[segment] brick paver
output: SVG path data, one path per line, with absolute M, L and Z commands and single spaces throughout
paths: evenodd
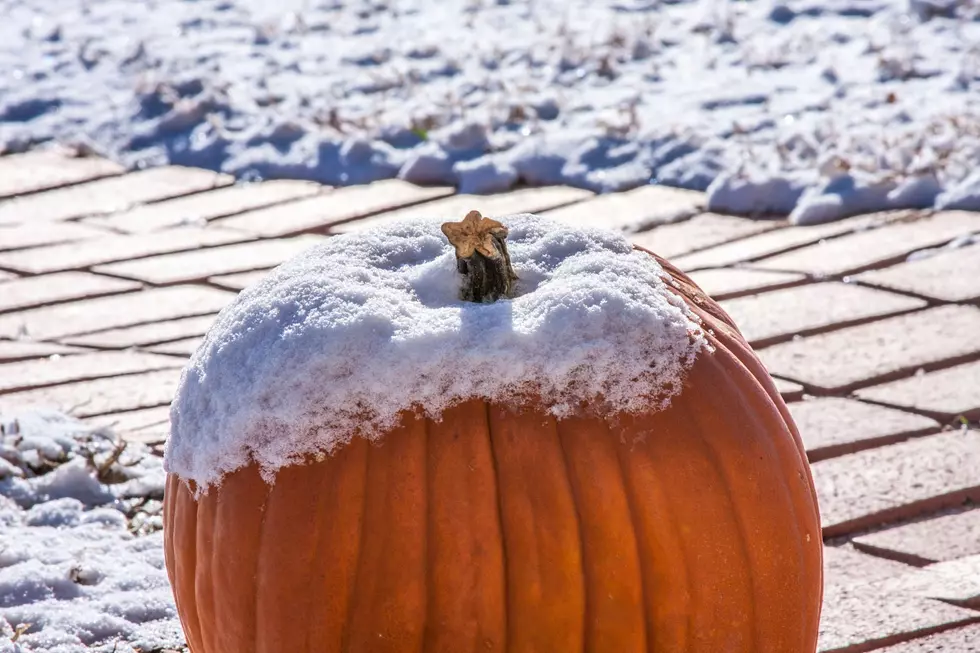
M 0 252 L 75 241 L 109 235 L 105 230 L 77 223 L 65 222 L 58 223 L 42 222 L 23 225 L 6 225 L 0 224 Z
M 66 272 L 56 274 L 32 277 L 27 277 L 0 283 L 0 313 L 4 313 L 77 299 L 91 298 L 137 290 L 142 286 L 136 282 L 110 278 L 83 272 Z
M 755 346 L 763 346 L 788 339 L 795 335 L 805 335 L 813 333 L 925 307 L 926 301 L 878 290 L 836 282 L 828 282 L 802 286 L 722 301 L 721 306 L 734 320 L 745 337 Z
M 957 211 L 950 211 L 911 221 L 891 224 L 886 228 L 873 229 L 833 239 L 790 252 L 756 261 L 751 266 L 760 269 L 795 271 L 820 276 L 830 276 L 850 274 L 900 261 L 911 252 L 944 244 L 960 236 L 980 231 L 980 214 Z
M 626 192 L 602 195 L 592 199 L 543 213 L 547 217 L 578 226 L 589 226 L 634 231 L 639 231 L 656 225 L 685 219 L 703 211 L 706 204 L 704 193 L 660 186 L 643 186 Z
M 109 178 L 12 199 L 0 202 L 0 224 L 23 223 L 51 220 L 64 220 L 125 210 L 139 204 L 175 197 L 232 183 L 232 177 L 205 170 L 175 166 L 165 166 L 131 173 L 123 176 Z
M 153 289 L 96 299 L 73 302 L 23 311 L 11 314 L 0 315 L 0 338 L 17 338 L 25 335 L 37 340 L 56 339 L 110 329 L 200 315 L 216 313 L 234 298 L 234 293 L 212 288 L 196 286 L 180 286 L 169 288 Z
M 941 600 L 966 607 L 980 608 L 980 554 L 957 559 L 936 563 L 920 569 L 916 569 L 880 582 L 880 586 L 889 593 L 898 593 Z
M 93 267 L 95 272 L 133 279 L 159 285 L 205 280 L 209 277 L 225 274 L 271 268 L 325 240 L 324 236 L 309 234 L 292 238 L 265 240 L 194 251 L 163 255 Z
M 75 354 L 88 351 L 80 348 L 67 346 L 55 343 L 37 342 L 26 340 L 0 340 L 0 363 L 19 361 L 61 355 Z
M 14 273 L 6 271 L 0 270 L 0 282 L 3 282 L 18 278 Z
M 140 372 L 179 367 L 180 362 L 171 357 L 139 352 L 97 352 L 91 353 L 0 364 L 0 394 L 76 381 L 103 378 Z
M 951 305 L 926 310 L 774 345 L 757 352 L 771 373 L 781 375 L 819 390 L 840 392 L 913 373 L 917 368 L 954 363 L 980 355 L 980 339 L 966 337 L 967 334 L 980 333 L 980 309 L 970 306 Z
M 419 187 L 397 179 L 389 179 L 366 186 L 352 186 L 335 190 L 323 196 L 300 201 L 286 205 L 252 211 L 233 217 L 217 220 L 215 224 L 269 238 L 295 234 L 308 231 L 321 230 L 336 224 L 405 206 L 432 200 L 452 194 L 452 189 L 447 187 Z
M 893 642 L 902 641 L 941 629 L 959 626 L 980 618 L 980 614 L 915 595 L 889 593 L 882 585 L 916 570 L 906 565 L 838 547 L 824 547 L 825 589 L 818 650 L 822 653 L 864 651 Z
M 946 302 L 970 302 L 980 300 L 980 244 L 943 251 L 922 259 L 904 263 L 887 268 L 865 272 L 853 278 L 857 281 L 883 288 L 907 292 Z
M 947 419 L 962 416 L 972 419 L 980 419 L 980 362 L 973 362 L 929 373 L 917 374 L 906 379 L 858 390 L 855 394 L 866 399 L 930 414 L 942 419 Z
M 256 283 L 267 276 L 270 273 L 266 270 L 250 272 L 216 276 L 208 278 L 208 283 L 223 288 L 230 290 L 239 291 Z
M 46 406 L 58 409 L 80 418 L 169 405 L 173 398 L 180 377 L 179 368 L 78 382 L 0 395 L 0 410 L 21 408 L 25 406 Z M 179 365 L 181 360 L 173 357 L 160 356 Z
M 683 221 L 657 226 L 649 230 L 631 235 L 631 241 L 669 259 L 694 251 L 715 245 L 775 229 L 784 225 L 771 221 L 753 220 L 746 218 L 704 213 Z
M 810 461 L 814 462 L 873 447 L 881 446 L 937 430 L 940 425 L 930 418 L 845 398 L 827 397 L 811 399 L 791 404 L 789 409 L 800 431 Z
M 371 217 L 338 224 L 329 230 L 334 233 L 347 233 L 361 230 L 396 220 L 431 217 L 458 220 L 471 210 L 479 210 L 484 216 L 502 216 L 520 213 L 537 213 L 558 207 L 573 204 L 593 196 L 590 191 L 563 186 L 518 189 L 504 194 L 486 195 L 457 194 L 430 202 L 385 212 Z
M 105 349 L 124 349 L 134 347 L 143 347 L 181 340 L 204 335 L 214 322 L 214 314 L 176 319 L 96 332 L 64 339 L 66 344 Z
M 704 292 L 716 300 L 727 299 L 744 295 L 790 287 L 801 283 L 807 278 L 801 274 L 739 268 L 723 268 L 721 269 L 707 269 L 694 272 L 689 275 Z
M 854 217 L 824 224 L 808 226 L 791 226 L 710 248 L 677 258 L 674 263 L 683 270 L 692 270 L 722 267 L 770 256 L 792 249 L 844 234 L 873 225 L 884 224 L 908 214 L 889 212 Z
M 110 428 L 114 433 L 127 440 L 148 441 L 146 435 L 151 433 L 149 440 L 162 442 L 166 438 L 165 433 L 169 432 L 169 421 L 170 407 L 166 405 L 155 407 L 85 418 L 86 422 L 92 426 Z
M 327 191 L 329 188 L 312 182 L 292 180 L 272 180 L 260 183 L 239 184 L 137 207 L 128 211 L 112 215 L 87 218 L 85 222 L 121 232 L 135 234 L 152 232 L 185 224 L 200 225 L 208 221 L 237 214 L 246 211 L 285 203 Z
M 802 398 L 804 394 L 804 389 L 802 385 L 788 380 L 777 377 L 772 377 L 777 390 L 785 401 L 796 401 Z
M 832 537 L 875 525 L 911 517 L 957 505 L 965 499 L 980 500 L 980 431 L 954 431 L 914 439 L 904 442 L 813 463 L 812 469 L 820 506 L 825 537 Z
M 147 350 L 156 353 L 177 356 L 189 357 L 198 349 L 204 338 L 196 337 L 160 344 L 151 347 Z
M 922 565 L 965 557 L 980 555 L 980 507 L 967 510 L 960 510 L 947 514 L 859 536 L 854 539 L 854 544 L 860 549 L 879 556 L 884 556 L 917 565 Z
M 829 588 L 825 593 L 818 648 L 819 653 L 855 653 L 877 649 L 884 646 L 979 621 L 980 613 L 934 600 L 902 595 L 883 594 L 869 587 L 845 588 Z
M 86 240 L 80 243 L 68 243 L 39 248 L 0 253 L 0 266 L 30 274 L 42 274 L 59 271 L 84 269 L 100 264 L 133 259 L 166 253 L 183 251 L 218 245 L 253 240 L 251 235 L 219 228 L 181 227 L 158 233 L 137 235 L 111 235 Z
M 925 637 L 912 640 L 882 649 L 877 653 L 977 653 L 980 640 L 980 624 L 963 626 Z
M 0 198 L 4 198 L 91 180 L 122 173 L 125 169 L 120 165 L 99 157 L 76 157 L 63 150 L 56 149 L 15 154 L 0 158 Z

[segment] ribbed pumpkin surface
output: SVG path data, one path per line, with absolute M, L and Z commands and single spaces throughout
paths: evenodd
M 648 653 L 811 653 L 815 651 L 822 590 L 821 536 L 815 495 L 800 437 L 769 377 L 722 310 L 681 273 L 661 260 L 682 294 L 704 320 L 716 352 L 700 354 L 668 410 L 623 417 L 613 424 L 585 417 L 558 421 L 540 412 L 472 401 L 449 410 L 439 422 L 409 417 L 377 446 L 359 438 L 326 460 L 281 469 L 273 486 L 265 484 L 254 465 L 238 470 L 197 501 L 179 478 L 169 477 L 164 508 L 167 563 L 186 636 L 193 653 L 462 652 L 466 651 Z

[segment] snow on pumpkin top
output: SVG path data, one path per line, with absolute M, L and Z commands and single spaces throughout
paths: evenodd
M 529 214 L 497 218 L 510 229 L 507 242 L 517 279 L 514 298 L 479 304 L 461 300 L 455 251 L 440 230 L 440 220 L 410 220 L 332 238 L 283 264 L 224 309 L 183 372 L 171 412 L 171 434 L 165 457 L 166 469 L 205 488 L 253 460 L 269 481 L 281 467 L 319 452 L 328 453 L 356 436 L 378 438 L 397 424 L 405 410 L 436 417 L 453 404 L 473 397 L 515 405 L 529 400 L 561 419 L 586 404 L 617 412 L 663 409 L 681 387 L 683 376 L 707 342 L 695 316 L 666 286 L 665 274 L 653 257 L 633 249 L 624 236 L 607 230 L 574 228 Z

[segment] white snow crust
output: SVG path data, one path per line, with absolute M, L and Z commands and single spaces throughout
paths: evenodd
M 560 418 L 575 413 L 584 402 L 600 411 L 630 412 L 663 408 L 680 389 L 684 374 L 707 342 L 695 315 L 666 288 L 662 269 L 650 255 L 636 251 L 621 234 L 597 229 L 573 229 L 530 214 L 497 218 L 510 228 L 508 246 L 519 281 L 517 297 L 479 305 L 458 299 L 462 278 L 457 272 L 454 251 L 440 230 L 438 220 L 411 220 L 333 238 L 284 264 L 224 309 L 185 369 L 173 405 L 165 468 L 205 489 L 226 474 L 254 460 L 269 481 L 277 469 L 316 452 L 328 453 L 354 436 L 377 438 L 396 425 L 403 411 L 415 411 L 436 418 L 448 407 L 469 397 L 516 404 L 531 400 Z
M 133 167 L 174 163 L 224 170 L 241 178 L 307 178 L 338 186 L 398 176 L 413 181 L 458 185 L 463 192 L 501 191 L 515 184 L 569 184 L 605 192 L 653 182 L 708 191 L 711 209 L 756 214 L 790 214 L 797 223 L 827 221 L 860 211 L 890 208 L 978 207 L 976 168 L 980 150 L 980 2 L 961 0 L 369 0 L 0 0 L 0 151 L 21 151 L 43 141 L 80 141 Z
M 82 651 L 129 653 L 184 649 L 184 642 L 164 564 L 161 510 L 165 477 L 161 459 L 141 444 L 129 443 L 116 463 L 105 465 L 119 442 L 109 432 L 96 430 L 57 412 L 0 413 L 0 651 L 7 653 L 75 653 Z M 14 643 L 12 638 L 19 627 L 27 627 Z

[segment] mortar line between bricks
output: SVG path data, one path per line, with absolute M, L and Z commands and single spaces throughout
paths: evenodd
M 0 399 L 6 395 L 27 391 L 46 389 L 75 383 L 100 380 L 119 377 L 125 377 L 145 374 L 151 372 L 155 372 L 171 370 L 179 374 L 180 366 L 171 367 L 167 367 L 144 369 L 126 372 L 118 372 L 110 374 L 97 373 L 93 376 L 82 376 L 75 378 L 53 382 L 22 386 L 15 386 L 4 389 L 0 389 Z
M 195 190 L 144 201 L 134 202 L 123 207 L 105 212 L 88 213 L 61 220 L 45 220 L 53 223 L 68 222 L 79 224 L 88 224 L 81 222 L 87 218 L 110 216 L 128 211 L 143 206 L 153 205 L 176 199 L 194 196 L 222 188 L 230 187 L 236 184 L 235 179 L 230 183 L 221 183 L 220 177 L 223 173 L 201 168 L 191 168 L 195 170 L 203 170 L 215 174 L 215 185 L 207 188 Z M 115 178 L 131 175 L 144 170 L 128 170 L 123 175 L 119 175 Z M 80 186 L 90 182 L 83 182 L 77 186 Z M 90 180 L 94 183 L 102 180 Z
M 807 337 L 829 333 L 850 327 L 873 323 L 881 320 L 898 317 L 925 310 L 929 306 L 884 313 L 877 315 L 854 318 L 841 321 L 828 325 L 813 327 L 799 330 L 792 333 L 779 335 L 749 342 L 753 349 L 763 349 L 767 347 L 791 341 L 798 337 Z
M 823 447 L 807 451 L 808 462 L 813 463 L 834 459 L 842 456 L 887 446 L 930 435 L 934 435 L 943 431 L 940 426 L 912 430 L 898 434 L 866 439 L 855 442 L 851 442 Z
M 214 221 L 241 216 L 251 212 L 279 208 L 303 201 L 327 196 L 335 189 L 330 186 L 323 186 L 316 193 L 295 197 L 277 200 L 267 204 L 263 204 L 240 210 L 212 215 L 204 219 L 206 226 L 221 226 L 210 224 Z M 117 216 L 150 204 L 148 203 L 135 206 L 125 210 L 96 216 L 89 216 L 80 219 L 83 226 L 97 226 L 106 230 L 115 235 L 128 236 L 139 236 L 165 232 L 170 229 L 179 228 L 180 225 L 171 225 L 159 229 L 142 232 L 130 232 L 97 221 L 93 222 L 87 221 L 96 218 L 101 218 Z M 229 186 L 221 186 L 185 196 L 166 199 L 156 203 L 172 201 L 205 193 L 213 192 L 235 187 L 237 183 Z M 220 227 L 223 229 L 252 236 L 255 239 L 263 239 L 255 234 L 238 228 Z
M 818 653 L 866 653 L 902 643 L 924 638 L 928 636 L 952 630 L 980 622 L 980 613 L 977 616 L 922 629 L 911 633 L 907 632 L 839 648 L 831 649 L 823 649 Z
M 891 403 L 886 401 L 852 395 L 847 398 L 863 403 L 869 404 L 900 411 L 906 413 L 926 417 L 934 420 L 945 426 L 955 426 L 959 417 L 963 417 L 970 421 L 980 420 L 980 408 L 968 410 L 962 413 L 950 417 L 950 413 L 946 413 L 922 409 Z M 941 371 L 947 367 L 940 370 L 932 370 L 935 371 Z
M 374 211 L 354 217 L 341 219 L 333 221 L 320 225 L 295 232 L 289 232 L 271 238 L 279 238 L 310 233 L 331 236 L 340 235 L 331 233 L 330 234 L 329 229 L 335 226 L 354 222 L 364 219 L 374 217 L 398 210 L 417 206 L 452 197 L 458 194 L 455 190 L 452 194 L 435 197 L 430 197 L 409 201 L 406 203 L 380 210 Z
M 82 185 L 86 183 L 98 181 L 125 176 L 131 172 L 125 169 L 117 172 L 111 172 L 94 176 L 90 178 L 67 182 L 27 191 L 9 194 L 0 194 L 0 201 L 26 198 L 44 193 L 50 191 L 62 190 L 68 188 Z M 70 161 L 76 158 L 69 157 Z
M 905 564 L 918 568 L 925 567 L 940 561 L 926 558 L 910 553 L 906 553 L 857 542 L 853 538 L 849 541 L 856 549 L 872 556 Z
M 852 537 L 855 531 L 863 530 L 873 526 L 884 526 L 907 520 L 912 517 L 935 512 L 960 505 L 967 501 L 976 502 L 980 501 L 980 478 L 977 478 L 977 484 L 972 487 L 942 494 L 871 513 L 846 521 L 831 525 L 822 527 L 823 540 L 843 536 Z
M 165 323 L 176 320 L 180 320 L 188 318 L 211 316 L 217 317 L 219 311 L 207 311 L 199 313 L 182 314 L 178 317 L 171 317 L 164 319 L 152 319 L 147 321 L 137 322 L 86 331 L 75 332 L 50 338 L 39 339 L 35 342 L 45 342 L 69 346 L 74 346 L 62 341 L 69 339 L 121 329 L 148 325 Z M 134 292 L 144 292 L 148 289 L 146 289 Z
M 721 293 L 711 294 L 710 297 L 717 302 L 749 296 L 761 295 L 781 290 L 800 287 L 806 285 L 810 285 L 814 282 L 806 278 L 793 281 L 789 281 L 760 288 L 742 290 L 725 293 Z M 700 271 L 725 271 L 738 269 L 729 267 L 721 267 L 717 268 L 709 268 Z
M 140 289 L 131 288 L 124 290 L 93 290 L 88 292 L 83 296 L 70 297 L 63 299 L 57 299 L 31 305 L 11 308 L 4 308 L 0 307 L 0 316 L 6 316 L 15 313 L 44 308 L 79 301 L 83 301 L 91 299 L 97 299 L 135 292 L 139 292 Z M 36 275 L 32 277 L 23 277 L 26 278 L 37 278 L 44 275 Z M 125 281 L 133 281 L 131 278 Z
M 980 360 L 980 351 L 958 356 L 906 367 L 868 379 L 863 379 L 843 386 L 828 388 L 818 386 L 782 372 L 769 372 L 774 375 L 802 386 L 806 394 L 818 397 L 838 397 L 847 396 L 855 391 L 911 377 L 920 369 L 927 373 L 944 369 Z

